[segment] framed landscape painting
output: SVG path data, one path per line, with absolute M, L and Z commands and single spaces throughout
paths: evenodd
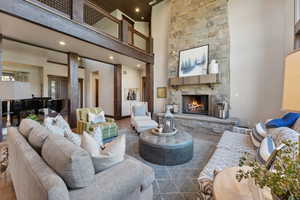
M 208 69 L 209 45 L 205 45 L 203 46 L 194 48 L 180 51 L 179 56 L 179 77 L 185 77 L 203 75 L 207 74 Z

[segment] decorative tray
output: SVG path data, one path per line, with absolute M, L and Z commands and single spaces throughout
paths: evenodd
M 155 128 L 157 129 L 152 129 L 151 133 L 158 136 L 166 137 L 175 135 L 177 133 L 177 129 L 175 129 L 171 132 L 165 133 L 159 131 L 159 129 Z

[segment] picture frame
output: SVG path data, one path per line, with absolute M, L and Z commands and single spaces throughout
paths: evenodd
M 204 75 L 208 74 L 209 56 L 209 44 L 193 48 L 183 50 L 179 51 L 179 59 L 178 76 L 181 77 L 186 77 Z
M 167 88 L 165 87 L 158 87 L 157 90 L 157 98 L 167 98 Z
M 139 95 L 139 91 L 138 88 L 128 88 L 126 89 L 125 90 L 125 100 L 128 101 L 134 101 L 138 100 Z

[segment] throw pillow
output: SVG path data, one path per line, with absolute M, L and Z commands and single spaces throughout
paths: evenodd
M 292 129 L 298 132 L 299 134 L 300 132 L 300 118 L 298 118 L 298 119 L 294 125 L 293 125 Z
M 135 105 L 134 104 L 133 109 L 134 116 L 145 116 L 147 111 L 146 110 L 146 106 L 144 105 Z
M 273 137 L 266 137 L 261 143 L 260 147 L 258 151 L 257 157 L 260 162 L 265 164 L 268 160 L 274 150 L 276 149 L 275 144 L 272 138 Z
M 104 111 L 101 111 L 101 112 L 97 114 L 89 112 L 88 114 L 88 118 L 89 122 L 93 123 L 94 124 L 106 122 L 105 115 Z
M 68 130 L 65 130 L 64 134 L 64 138 L 65 136 L 69 141 L 78 146 L 82 145 L 81 144 L 81 139 L 80 135 L 72 132 L 71 129 L 66 129 Z
M 46 121 L 45 119 L 44 125 L 46 129 L 48 129 L 51 133 L 56 134 L 63 136 L 64 136 L 64 134 L 65 130 L 57 126 L 51 124 L 47 122 Z
M 95 156 L 92 156 L 92 159 L 96 173 L 100 172 L 114 165 L 123 161 L 124 159 L 125 152 L 126 146 L 126 140 L 125 135 L 123 135 L 118 137 L 111 142 L 105 145 L 105 149 L 99 152 L 99 154 Z
M 82 138 L 81 141 L 81 147 L 89 153 L 90 153 L 91 156 L 98 156 L 100 151 L 99 145 L 98 145 L 96 140 L 90 135 L 86 132 L 83 132 Z
M 93 136 L 96 141 L 97 141 L 98 148 L 101 149 L 103 145 L 103 138 L 102 129 L 99 127 L 97 127 L 94 131 Z
M 86 187 L 94 183 L 95 183 L 95 173 L 92 161 L 90 156 L 88 153 L 78 146 L 73 144 L 63 137 L 58 135 L 50 134 L 42 148 L 42 156 L 46 163 L 63 179 L 67 186 L 71 189 L 77 189 L 81 188 Z
M 255 128 L 253 128 L 251 133 L 250 134 L 252 142 L 253 142 L 254 146 L 258 148 L 260 145 L 260 144 L 267 135 L 267 130 L 265 126 L 265 124 L 260 122 L 261 123 L 256 124 Z
M 284 127 L 280 128 L 277 128 L 277 130 L 273 132 L 272 136 L 273 140 L 275 143 L 276 147 L 280 146 L 283 142 L 284 141 L 289 140 L 293 142 L 298 142 L 300 134 L 294 130 L 290 128 Z
M 28 138 L 29 143 L 39 154 L 41 151 L 41 149 L 44 143 L 47 138 L 51 133 L 51 132 L 44 127 L 40 125 L 40 126 L 33 128 Z
M 29 136 L 29 135 L 33 129 L 40 126 L 41 125 L 37 122 L 33 120 L 29 119 L 23 119 L 20 124 L 19 128 L 18 129 L 21 134 L 26 138 L 30 137 Z
M 270 121 L 266 124 L 267 128 L 271 128 L 286 127 L 292 127 L 297 120 L 300 116 L 300 114 L 298 113 L 291 113 L 293 112 L 285 114 L 282 118 L 276 119 L 274 119 Z

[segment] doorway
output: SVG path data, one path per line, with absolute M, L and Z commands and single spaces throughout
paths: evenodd
M 95 79 L 95 107 L 99 107 L 99 79 Z

